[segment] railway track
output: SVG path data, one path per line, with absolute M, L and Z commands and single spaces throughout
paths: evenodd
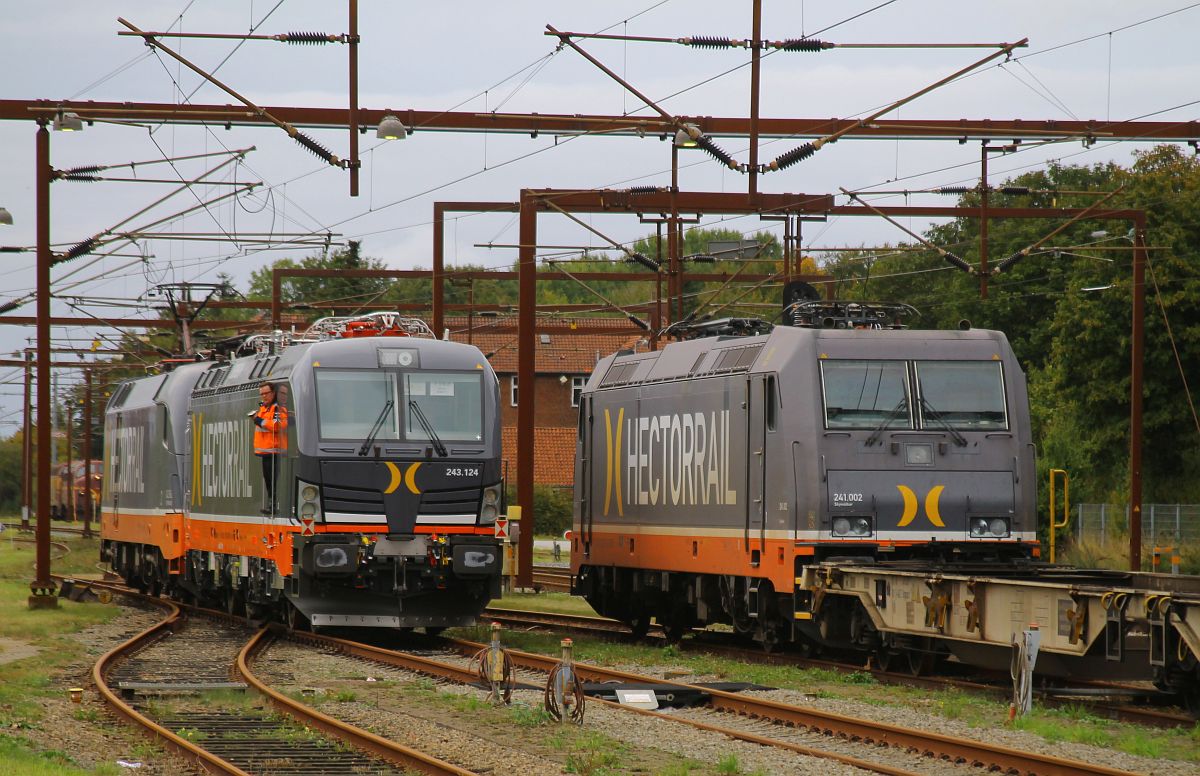
M 274 638 L 267 629 L 256 630 L 222 615 L 198 610 L 186 621 L 179 606 L 144 597 L 169 609 L 160 623 L 104 654 L 93 668 L 93 681 L 107 704 L 121 717 L 142 728 L 170 748 L 197 764 L 204 772 L 245 776 L 249 774 L 394 774 L 418 772 L 440 776 L 466 776 L 469 771 L 343 723 L 278 692 L 260 680 L 252 670 L 253 659 Z M 253 688 L 284 714 L 270 714 L 258 704 L 237 700 L 237 692 Z M 106 586 L 123 595 L 138 595 L 120 586 Z M 327 735 L 313 735 L 308 728 L 317 728 Z
M 84 530 L 81 526 L 74 524 L 65 524 L 51 521 L 51 532 L 84 535 Z M 2 521 L 4 529 L 32 533 L 36 529 L 32 521 L 29 528 L 23 528 L 21 522 Z M 99 535 L 99 523 L 97 522 L 92 525 L 91 531 L 92 535 Z
M 666 715 L 649 711 L 618 708 L 762 745 L 828 759 L 895 776 L 923 773 L 975 772 L 976 766 L 1000 773 L 1043 774 L 1124 774 L 1119 770 L 957 738 L 868 721 L 739 694 L 671 682 L 605 668 L 576 663 L 576 671 L 585 681 L 664 684 L 708 696 L 707 708 Z M 163 654 L 204 654 L 206 663 L 217 663 L 213 655 L 237 653 L 238 674 L 254 689 L 267 695 L 273 704 L 287 705 L 289 715 L 297 714 L 297 702 L 272 690 L 254 676 L 250 662 L 276 637 L 266 629 L 253 634 L 244 626 L 221 625 L 240 646 L 225 644 L 225 636 L 208 636 L 217 641 L 187 649 L 179 638 L 188 632 L 180 623 L 180 610 L 171 604 L 172 613 L 163 622 L 109 653 L 97 663 L 93 676 L 108 701 L 126 718 L 145 717 L 134 705 L 124 701 L 110 684 L 140 680 L 121 679 L 112 666 L 131 649 L 140 656 L 170 641 Z M 295 633 L 291 638 L 334 648 L 352 656 L 459 683 L 474 683 L 479 680 L 468 659 L 483 646 L 469 641 L 441 640 L 455 655 L 441 660 L 317 634 Z M 198 758 L 212 772 L 253 774 L 213 752 L 222 736 L 246 742 L 256 731 L 233 727 L 227 737 L 220 726 L 232 724 L 228 716 L 211 720 L 189 717 L 135 720 L 177 750 Z M 527 675 L 545 676 L 557 660 L 532 653 L 510 651 L 515 668 Z M 341 724 L 308 708 L 304 724 L 337 732 Z M 462 769 L 438 770 L 409 764 L 426 773 L 470 773 Z M 294 754 L 296 733 L 280 734 Z M 314 772 L 311 762 L 294 772 Z M 383 745 L 396 746 L 389 741 L 378 739 Z M 255 746 L 256 754 L 268 750 Z
M 976 768 L 1002 773 L 1065 776 L 1100 774 L 1114 776 L 1128 772 L 1077 761 L 1028 752 L 991 744 L 874 722 L 740 694 L 674 682 L 576 662 L 575 670 L 586 682 L 652 684 L 708 696 L 705 708 L 667 714 L 628 707 L 593 698 L 589 701 L 735 738 L 811 756 L 831 759 L 871 771 L 886 774 L 977 773 Z M 448 639 L 444 641 L 458 655 L 454 660 L 438 659 L 317 634 L 297 633 L 292 637 L 341 650 L 348 655 L 453 682 L 473 683 L 479 680 L 468 659 L 484 646 L 470 641 Z M 515 668 L 526 675 L 546 676 L 557 663 L 555 658 L 510 649 L 509 654 Z M 849 747 L 857 754 L 845 753 Z
M 570 569 L 566 567 L 539 565 L 534 565 L 532 569 L 532 584 L 535 589 L 550 592 L 570 592 L 571 584 L 571 576 Z
M 1006 699 L 1010 693 L 1009 688 L 995 683 L 950 676 L 917 676 L 849 662 L 806 657 L 789 653 L 765 653 L 761 650 L 719 642 L 713 638 L 722 635 L 706 631 L 708 639 L 703 641 L 684 641 L 678 646 L 725 655 L 743 661 L 835 670 L 842 673 L 869 673 L 882 684 L 939 689 L 958 689 Z M 1197 723 L 1195 718 L 1185 714 L 1110 700 L 1102 697 L 1074 696 L 1060 687 L 1035 690 L 1043 704 L 1054 706 L 1084 706 L 1098 716 L 1136 724 L 1158 727 L 1188 727 Z M 628 627 L 617 621 L 600 617 L 520 611 L 489 607 L 483 615 L 511 627 L 544 627 L 579 634 L 607 637 L 631 635 Z M 1078 682 L 1078 686 L 1093 694 L 1107 691 L 1117 698 L 1146 694 L 1141 688 Z M 652 628 L 647 637 L 665 642 L 666 638 L 660 629 Z

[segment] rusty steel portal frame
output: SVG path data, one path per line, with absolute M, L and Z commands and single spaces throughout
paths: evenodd
M 292 107 L 269 107 L 265 111 L 296 126 L 365 128 L 392 113 L 421 131 L 572 134 L 657 135 L 667 139 L 680 122 L 693 123 L 708 136 L 749 136 L 754 148 L 761 137 L 820 138 L 835 134 L 843 137 L 972 140 L 1078 136 L 1091 143 L 1096 140 L 1189 141 L 1200 138 L 1200 122 L 961 120 L 876 120 L 733 117 L 632 118 L 627 116 L 547 114 L 496 115 L 487 113 Z M 229 105 L 30 100 L 0 100 L 0 120 L 34 121 L 37 126 L 35 149 L 36 256 L 37 400 L 39 415 L 49 415 L 50 326 L 61 319 L 50 318 L 50 269 L 54 259 L 50 245 L 50 163 L 48 123 L 54 117 L 70 111 L 85 120 L 134 120 L 181 124 L 271 126 L 262 114 Z M 551 198 L 558 209 L 576 212 L 632 212 L 628 192 L 522 190 L 520 204 L 518 376 L 529 388 L 521 393 L 532 399 L 536 284 L 536 215 Z M 1144 299 L 1145 215 L 1141 210 L 1097 210 L 1089 218 L 1130 220 L 1134 225 L 1132 368 L 1131 389 L 1131 569 L 1140 568 L 1142 363 Z M 655 195 L 639 195 L 638 209 L 674 212 L 672 208 L 710 212 L 752 213 L 756 212 L 855 215 L 875 214 L 863 207 L 834 206 L 830 195 L 797 199 L 795 195 L 675 193 L 675 199 L 653 209 L 648 203 Z M 49 562 L 49 478 L 38 476 L 37 577 L 31 584 L 30 606 L 56 606 Z M 532 400 L 518 407 L 518 502 L 532 507 Z M 936 207 L 892 207 L 876 209 L 890 215 L 940 217 L 981 217 L 980 208 Z M 1035 218 L 1078 215 L 1074 209 L 988 208 L 985 218 Z M 49 424 L 38 423 L 38 471 L 48 470 Z M 532 545 L 521 541 L 522 584 L 530 584 Z M 444 276 L 434 273 L 435 290 L 443 291 Z M 442 310 L 441 293 L 436 293 L 436 305 Z

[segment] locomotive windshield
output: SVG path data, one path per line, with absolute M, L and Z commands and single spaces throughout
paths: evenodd
M 982 430 L 1002 430 L 1008 428 L 1002 369 L 1000 361 L 918 361 L 915 365 L 918 384 L 923 401 L 920 409 L 923 427 L 935 427 L 940 424 L 959 429 Z
M 825 404 L 826 427 L 832 429 L 867 429 L 888 428 L 911 429 L 914 421 L 908 396 L 906 363 L 902 361 L 834 360 L 822 360 L 821 367 Z
M 395 373 L 376 370 L 342 370 L 316 369 L 315 373 L 317 392 L 320 436 L 325 439 L 366 439 L 370 434 L 387 402 L 392 401 L 392 407 L 398 406 Z M 396 411 L 386 413 L 375 436 L 376 440 L 397 440 L 399 436 Z
M 388 401 L 394 409 L 383 414 L 383 420 L 374 438 L 378 440 L 396 440 L 433 441 L 417 414 L 421 414 L 440 440 L 482 441 L 482 379 L 480 373 L 405 372 L 399 373 L 388 370 L 351 370 L 315 369 L 320 435 L 323 439 L 364 439 L 370 435 Z M 403 417 L 403 432 L 397 421 Z M 419 411 L 414 413 L 413 402 Z
M 446 440 L 477 441 L 482 440 L 482 386 L 480 373 L 420 373 L 404 373 L 405 408 L 405 438 L 412 440 L 430 440 L 429 436 L 418 415 L 423 414 L 431 427 L 435 436 Z M 420 411 L 414 412 L 414 404 Z
M 1008 428 L 1002 367 L 999 361 L 918 361 L 912 362 L 881 360 L 828 360 L 820 361 L 825 403 L 825 423 L 827 429 L 906 429 L 1003 430 Z M 918 401 L 912 401 L 914 378 Z

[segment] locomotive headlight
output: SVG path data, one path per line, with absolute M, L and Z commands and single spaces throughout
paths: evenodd
M 486 505 L 495 505 L 499 499 L 499 489 L 496 487 L 489 487 L 484 489 L 483 494 L 483 503 Z
M 378 363 L 380 367 L 410 367 L 419 366 L 417 351 L 410 349 L 381 348 L 377 351 L 378 355 Z
M 493 504 L 485 504 L 481 510 L 481 523 L 491 523 L 495 521 L 498 515 L 497 507 Z
M 872 535 L 872 522 L 870 517 L 854 516 L 852 517 L 838 517 L 833 520 L 832 529 L 832 535 L 840 537 L 864 537 Z
M 998 517 L 981 517 L 972 519 L 970 523 L 971 527 L 970 534 L 972 538 L 1004 538 L 1010 535 L 1010 526 L 1008 518 Z
M 320 486 L 302 481 L 297 481 L 297 513 L 301 519 L 315 521 L 321 518 L 320 500 Z

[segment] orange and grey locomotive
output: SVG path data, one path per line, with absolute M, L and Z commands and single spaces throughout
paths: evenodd
M 302 337 L 257 337 L 248 356 L 183 364 L 166 373 L 128 381 L 114 391 L 105 415 L 105 459 L 109 468 L 102 498 L 102 556 L 130 584 L 260 617 L 277 616 L 299 626 L 443 627 L 468 624 L 499 591 L 501 560 L 493 524 L 501 507 L 500 438 L 497 377 L 477 347 L 434 339 L 425 326 L 387 313 L 326 321 Z
M 850 636 L 851 624 L 811 619 L 811 593 L 797 584 L 802 567 L 826 561 L 1001 565 L 1022 562 L 1036 554 L 1036 489 L 1025 378 L 1003 333 L 982 330 L 920 331 L 850 317 L 831 317 L 810 326 L 780 326 L 757 336 L 713 336 L 674 343 L 656 352 L 617 354 L 599 363 L 582 394 L 576 460 L 576 499 L 572 559 L 576 590 L 598 611 L 644 631 L 652 616 L 672 635 L 709 623 L 726 623 L 769 644 L 799 636 L 830 645 Z M 869 641 L 870 622 L 858 622 L 854 642 Z

